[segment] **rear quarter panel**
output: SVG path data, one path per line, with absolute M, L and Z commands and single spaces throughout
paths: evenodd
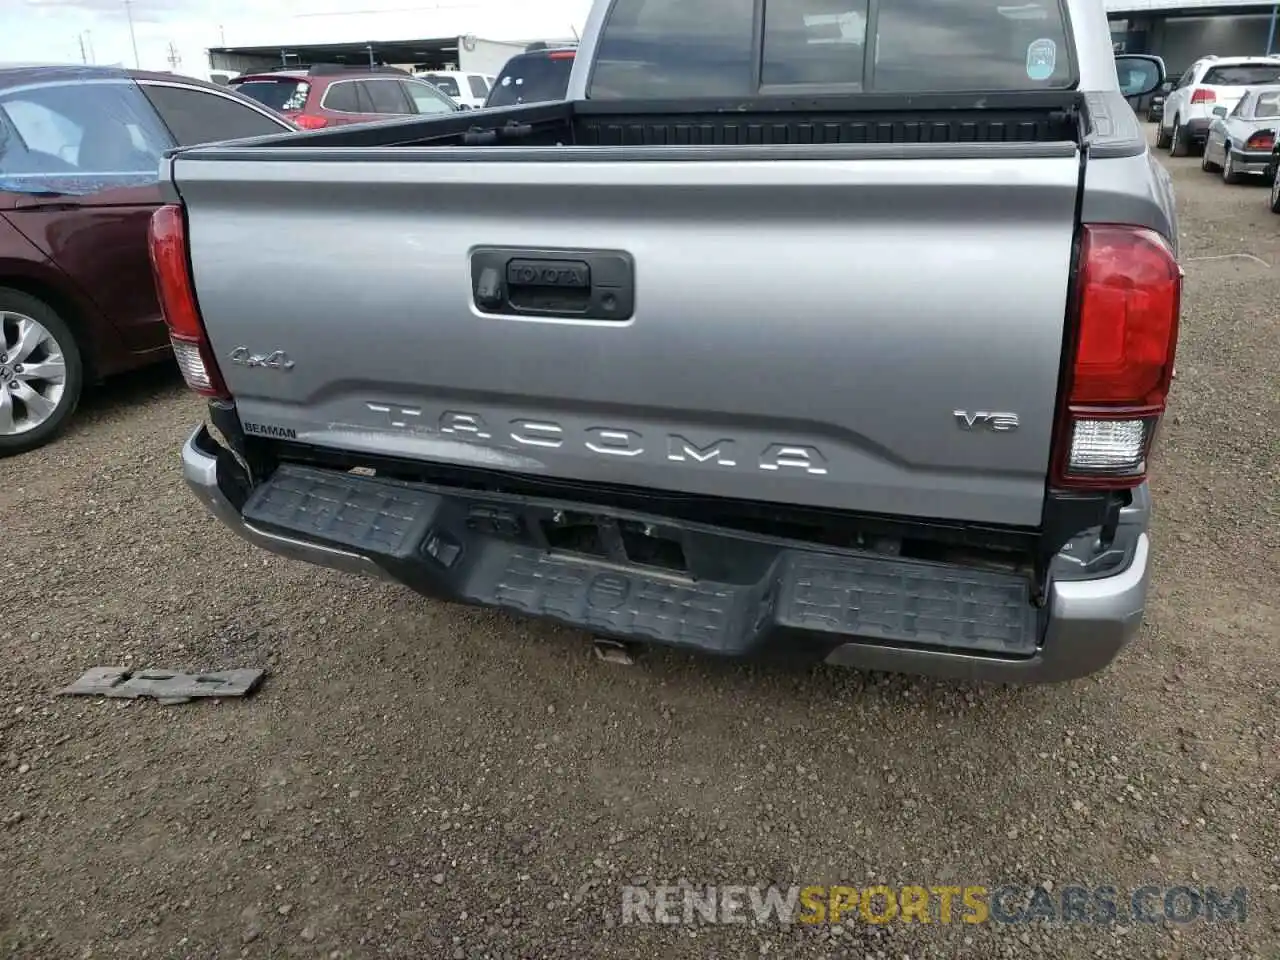
M 1081 222 L 1086 223 L 1122 223 L 1148 227 L 1167 239 L 1177 253 L 1178 247 L 1177 211 L 1171 176 L 1150 149 L 1146 129 L 1118 90 L 1087 94 L 1089 110 L 1093 125 L 1081 199 Z
M 70 324 L 77 335 L 84 358 L 93 376 L 107 376 L 139 365 L 139 358 L 127 349 L 119 332 L 101 314 L 94 303 L 83 294 L 63 271 L 0 214 L 0 287 L 19 289 L 46 302 Z

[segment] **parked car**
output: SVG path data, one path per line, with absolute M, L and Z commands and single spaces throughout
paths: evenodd
M 1248 89 L 1229 113 L 1224 106 L 1216 106 L 1201 161 L 1202 169 L 1213 172 L 1221 171 L 1223 180 L 1230 184 L 1241 182 L 1246 176 L 1267 176 L 1280 122 L 1280 84 Z
M 450 114 L 463 109 L 458 103 L 432 85 L 397 68 L 336 65 L 325 64 L 296 69 L 282 69 L 242 75 L 229 82 L 231 88 L 279 112 L 304 130 L 384 120 L 397 116 Z
M 1280 137 L 1277 137 L 1277 141 L 1273 148 L 1266 176 L 1270 184 L 1269 201 L 1270 210 L 1274 213 L 1280 214 Z
M 1186 156 L 1195 148 L 1202 148 L 1214 118 L 1213 109 L 1220 106 L 1232 111 L 1248 87 L 1271 84 L 1280 81 L 1280 56 L 1256 57 L 1220 57 L 1212 56 L 1199 59 L 1185 71 L 1165 99 L 1162 116 L 1157 132 L 1157 146 L 1169 149 L 1173 156 Z
M 476 73 L 457 71 L 423 71 L 414 73 L 415 77 L 431 84 L 464 107 L 475 109 L 483 107 L 495 79 L 494 77 Z
M 153 255 L 175 345 L 223 440 L 199 426 L 182 449 L 183 474 L 202 502 L 244 538 L 296 558 L 402 581 L 428 594 L 555 619 L 613 641 L 649 641 L 728 657 L 782 650 L 840 665 L 1002 680 L 1061 680 L 1101 670 L 1139 631 L 1150 572 L 1148 461 L 1172 377 L 1181 285 L 1175 205 L 1169 173 L 1150 159 L 1145 129 L 1125 98 L 1150 93 L 1164 79 L 1157 59 L 1124 56 L 1114 64 L 1106 13 L 1096 0 L 1008 7 L 981 0 L 889 0 L 879 5 L 870 71 L 861 34 L 782 4 L 733 6 L 739 16 L 710 17 L 689 0 L 596 0 L 563 101 L 305 135 L 306 158 L 290 158 L 297 135 L 183 151 L 169 167 L 177 198 L 153 220 Z M 409 144 L 434 161 L 390 164 Z
M 485 107 L 494 107 L 564 100 L 576 55 L 576 48 L 543 48 L 515 55 L 505 64 L 494 83 L 485 103 Z
M 1174 89 L 1174 81 L 1166 80 L 1151 96 L 1146 113 L 1147 122 L 1155 122 L 1161 120 L 1163 116 L 1163 107 L 1166 97 Z
M 156 297 L 148 258 L 147 224 L 162 200 L 158 172 L 163 152 L 173 147 L 294 130 L 288 121 L 254 101 L 212 84 L 175 75 L 91 67 L 0 67 L 0 456 L 39 447 L 58 433 L 73 412 L 86 383 L 172 356 Z

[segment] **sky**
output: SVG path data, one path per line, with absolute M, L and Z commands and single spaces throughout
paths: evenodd
M 195 76 L 207 76 L 208 64 L 205 50 L 210 46 L 431 38 L 468 34 L 491 40 L 567 39 L 582 29 L 591 0 L 331 0 L 130 0 L 127 6 L 124 0 L 0 0 L 0 62 L 82 62 L 82 55 L 89 62 L 135 66 L 127 14 L 132 13 L 138 60 L 143 69 L 168 70 Z M 175 66 L 169 62 L 171 42 L 180 60 Z

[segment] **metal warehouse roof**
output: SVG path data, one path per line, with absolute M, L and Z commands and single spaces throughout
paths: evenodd
M 1275 0 L 1103 0 L 1108 14 L 1151 13 L 1179 14 L 1201 16 L 1229 13 L 1237 14 L 1244 13 L 1261 14 L 1270 13 L 1275 4 Z
M 410 63 L 437 59 L 457 52 L 458 36 L 444 38 L 381 40 L 339 43 L 297 44 L 279 44 L 252 46 L 231 46 L 210 48 L 208 54 L 273 58 L 279 59 L 284 52 L 299 62 L 323 62 L 347 64 L 364 64 L 369 62 L 372 54 L 373 61 L 387 63 Z

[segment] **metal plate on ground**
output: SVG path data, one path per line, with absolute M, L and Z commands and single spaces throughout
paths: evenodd
M 89 670 L 70 686 L 58 691 L 58 695 L 74 695 L 129 699 L 151 697 L 165 704 L 185 703 L 195 698 L 247 696 L 257 688 L 266 672 L 260 669 L 241 669 L 195 674 L 153 669 L 136 671 L 126 667 L 100 667 Z

